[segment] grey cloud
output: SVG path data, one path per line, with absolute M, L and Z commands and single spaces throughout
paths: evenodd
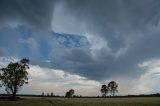
M 6 52 L 4 48 L 0 48 L 0 56 L 4 56 L 6 53 Z
M 32 25 L 34 27 L 42 28 L 47 29 L 45 28 L 50 28 L 50 24 L 52 19 L 54 3 L 54 0 L 21 0 L 0 0 L 0 23 L 2 24 L 6 24 L 6 22 L 16 22 L 16 21 L 20 23 Z
M 51 62 L 48 67 L 60 69 L 73 73 L 79 74 L 91 79 L 101 80 L 106 78 L 110 78 L 113 76 L 126 76 L 137 77 L 143 73 L 136 65 L 144 61 L 152 58 L 156 58 L 160 56 L 159 44 L 160 38 L 159 24 L 160 14 L 159 12 L 160 8 L 160 2 L 156 0 L 142 0 L 138 1 L 132 0 L 72 0 L 63 0 L 61 1 L 55 1 L 61 4 L 62 2 L 65 12 L 70 15 L 80 22 L 84 22 L 86 26 L 85 27 L 85 31 L 93 33 L 92 37 L 93 36 L 99 37 L 103 39 L 107 42 L 109 47 L 112 51 L 107 51 L 105 47 L 97 51 L 93 57 L 93 51 L 89 48 L 78 48 L 72 47 L 73 45 L 69 48 L 65 47 L 55 47 L 58 41 L 52 39 L 50 35 L 46 37 L 42 35 L 50 47 L 51 51 L 48 56 Z M 39 28 L 49 28 L 52 18 L 54 19 L 54 15 L 53 17 L 52 14 L 55 2 L 51 0 L 44 1 L 40 0 L 0 0 L 0 19 L 1 23 L 12 20 L 17 20 L 24 21 L 24 23 L 30 24 Z M 127 48 L 124 54 L 116 57 L 117 53 L 121 50 L 123 51 L 123 48 Z M 8 39 L 10 34 L 6 34 L 6 30 L 5 35 L 1 34 L 1 38 Z M 15 42 L 17 37 L 20 37 L 16 32 L 14 38 Z M 6 45 L 7 42 L 2 41 L 1 44 L 3 43 Z M 78 24 L 76 28 L 74 29 L 79 29 Z M 10 43 L 14 44 L 13 39 Z M 65 19 L 65 13 L 64 15 L 64 21 Z M 68 23 L 71 25 L 74 23 Z M 36 36 L 37 39 L 40 36 Z M 60 41 L 64 41 L 61 38 Z M 46 35 L 45 32 L 42 34 Z M 41 63 L 42 65 L 45 63 Z
M 111 78 L 114 76 L 130 76 L 134 77 L 136 76 L 138 77 L 142 71 L 140 73 L 136 66 L 137 65 L 137 61 L 133 63 L 131 59 L 133 58 L 125 59 L 123 58 L 116 61 L 114 61 L 114 59 L 110 57 L 106 58 L 108 57 L 102 56 L 101 58 L 95 59 L 94 59 L 89 50 L 85 49 L 80 49 L 80 48 L 78 49 L 58 49 L 54 50 L 57 52 L 52 53 L 51 62 L 51 66 L 52 64 L 53 68 L 62 69 L 69 72 L 78 74 L 86 77 L 90 79 L 99 80 L 108 79 L 106 78 Z M 57 53 L 58 55 L 55 54 Z
M 146 25 L 152 21 L 152 23 L 157 23 L 159 20 L 160 15 L 159 11 L 160 7 L 160 2 L 155 0 L 143 0 L 139 1 L 129 0 L 100 0 L 102 1 L 95 0 L 97 1 L 89 0 L 80 0 L 82 1 L 74 0 L 68 0 L 70 1 L 66 1 L 66 7 L 68 10 L 70 14 L 83 21 L 87 23 L 88 30 L 93 31 L 91 32 L 97 33 L 108 41 L 110 47 L 112 48 L 113 52 L 117 51 L 121 48 L 125 46 L 125 41 L 127 37 L 129 37 L 130 33 L 138 32 L 139 31 L 144 30 Z
M 132 77 L 136 77 L 140 76 L 143 72 L 137 65 L 142 62 L 146 60 L 159 57 L 160 52 L 158 48 L 159 42 L 160 37 L 158 36 L 160 32 L 159 31 L 151 30 L 148 31 L 148 29 L 152 29 L 152 27 L 159 28 L 159 23 L 160 15 L 159 11 L 160 7 L 160 2 L 155 0 L 143 0 L 139 1 L 131 0 L 103 0 L 99 1 L 87 0 L 70 0 L 68 1 L 63 1 L 63 5 L 66 12 L 70 14 L 71 16 L 76 18 L 76 19 L 86 23 L 86 30 L 96 35 L 91 36 L 95 36 L 98 35 L 98 37 L 104 38 L 107 43 L 108 41 L 108 45 L 111 49 L 111 52 L 109 52 L 103 48 L 96 53 L 96 59 L 92 55 L 91 50 L 86 50 L 82 49 L 75 52 L 74 50 L 68 49 L 66 54 L 65 50 L 60 50 L 62 56 L 58 56 L 54 58 L 52 58 L 54 62 L 53 63 L 57 68 L 61 68 L 68 71 L 78 73 L 83 75 L 89 78 L 99 80 L 103 79 L 107 77 L 109 78 L 113 76 L 125 76 L 127 75 Z M 125 47 L 128 47 L 124 54 L 116 58 L 116 54 Z M 59 58 L 57 62 L 55 58 Z

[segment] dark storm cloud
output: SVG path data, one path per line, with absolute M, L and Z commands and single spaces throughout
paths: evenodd
M 155 29 L 159 29 L 160 9 L 160 2 L 156 0 L 142 0 L 138 1 L 132 0 L 94 0 L 96 1 L 90 0 L 70 0 L 66 1 L 63 1 L 63 5 L 67 13 L 86 24 L 87 31 L 96 35 L 91 35 L 102 38 L 107 42 L 109 47 L 112 50 L 109 52 L 104 48 L 100 49 L 96 54 L 96 58 L 92 56 L 92 51 L 82 49 L 81 52 L 75 52 L 75 50 L 71 50 L 66 52 L 60 56 L 56 57 L 53 59 L 55 67 L 60 68 L 73 72 L 78 73 L 92 79 L 103 79 L 107 77 L 110 78 L 114 76 L 126 76 L 126 75 L 135 77 L 141 75 L 142 71 L 138 68 L 138 64 L 145 61 L 150 59 L 159 57 L 160 52 L 158 48 L 160 37 L 160 32 Z M 57 62 L 55 58 L 59 58 Z M 122 54 L 117 54 L 122 51 Z
M 88 78 L 92 79 L 101 80 L 106 78 L 110 78 L 114 76 L 126 76 L 126 75 L 135 77 L 136 76 L 141 75 L 142 71 L 137 67 L 138 64 L 146 60 L 159 57 L 160 51 L 159 47 L 160 43 L 160 33 L 159 29 L 160 27 L 159 23 L 160 15 L 160 1 L 156 0 L 141 0 L 137 1 L 133 0 L 57 0 L 56 2 L 53 0 L 0 0 L 0 24 L 4 24 L 8 22 L 19 22 L 23 24 L 31 25 L 39 29 L 49 29 L 51 26 L 51 22 L 54 18 L 56 14 L 53 14 L 55 5 L 62 5 L 62 8 L 56 9 L 63 9 L 57 12 L 64 10 L 64 15 L 60 15 L 59 19 L 63 19 L 62 24 L 64 29 L 66 26 L 68 29 L 68 24 L 64 24 L 66 16 L 71 16 L 70 19 L 69 25 L 76 24 L 76 27 L 70 27 L 77 29 L 82 27 L 75 23 L 76 21 L 85 23 L 85 31 L 92 34 L 90 35 L 95 39 L 100 38 L 104 40 L 103 42 L 108 42 L 101 47 L 97 46 L 97 50 L 93 50 L 89 48 L 77 48 L 69 45 L 69 47 L 57 47 L 57 41 L 50 36 L 50 32 L 37 33 L 35 34 L 43 36 L 50 48 L 47 58 L 52 60 L 50 64 L 45 66 L 60 69 L 73 73 L 79 74 Z M 1 46 L 5 47 L 5 46 L 9 42 L 5 42 L 6 39 L 10 38 L 9 43 L 15 47 L 18 47 L 15 44 L 16 39 L 21 37 L 16 33 L 10 33 L 13 31 L 5 30 L 0 29 L 1 42 Z M 38 51 L 31 51 L 37 55 L 44 47 Z M 99 45 L 101 42 L 101 40 L 95 44 L 91 45 L 92 46 Z M 61 42 L 66 42 L 64 38 L 58 40 Z M 73 23 L 72 22 L 72 18 L 77 20 Z M 13 35 L 14 40 L 8 36 Z M 0 55 L 4 53 L 2 51 L 0 48 Z M 39 36 L 36 36 L 35 39 L 39 39 Z M 15 52 L 19 51 L 16 48 Z M 32 35 L 33 38 L 36 35 Z M 14 52 L 12 50 L 8 52 Z M 69 39 L 68 37 L 65 38 Z M 109 48 L 110 50 L 106 49 Z
M 117 51 L 118 50 L 125 45 L 125 41 L 126 39 L 130 34 L 131 33 L 136 32 L 140 30 L 144 30 L 145 26 L 150 22 L 152 21 L 154 22 L 151 22 L 156 24 L 159 20 L 160 15 L 159 11 L 160 7 L 160 2 L 155 0 L 143 0 L 139 1 L 129 0 L 97 0 L 93 2 L 93 0 L 79 0 L 81 1 L 75 0 L 66 1 L 66 6 L 72 15 L 79 19 L 84 21 L 88 24 L 88 28 L 93 31 L 97 33 L 102 37 L 103 37 L 108 40 L 109 45 L 112 49 L 113 50 Z
M 135 56 L 133 57 L 128 57 L 131 55 L 127 54 L 129 56 L 124 58 L 123 57 L 115 61 L 113 57 L 108 57 L 105 55 L 104 55 L 100 58 L 94 59 L 91 54 L 91 51 L 90 51 L 86 49 L 73 49 L 69 50 L 59 49 L 55 49 L 56 52 L 61 54 L 56 55 L 55 53 L 52 53 L 52 57 L 51 58 L 53 68 L 62 69 L 69 72 L 78 74 L 86 77 L 90 79 L 99 80 L 110 78 L 117 76 L 130 76 L 134 77 L 137 76 L 137 77 L 143 72 L 138 70 L 136 65 L 140 62 L 140 60 L 139 58 Z
M 48 28 L 50 27 L 53 11 L 54 4 L 54 0 L 0 0 L 0 23 L 2 24 L 6 24 L 6 22 L 16 22 L 16 21 L 23 24 L 27 24 L 31 25 L 35 27 L 42 28 Z

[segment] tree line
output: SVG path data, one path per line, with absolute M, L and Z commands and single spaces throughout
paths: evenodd
M 28 84 L 28 74 L 27 69 L 29 69 L 29 59 L 24 58 L 17 62 L 11 62 L 6 66 L 8 67 L 2 68 L 0 70 L 0 80 L 1 82 L 0 87 L 4 87 L 6 92 L 8 93 L 6 94 L 11 94 L 12 96 L 11 95 L 11 100 L 16 100 L 16 96 L 18 91 L 24 84 Z M 118 84 L 114 81 L 112 81 L 107 84 L 109 85 L 102 85 L 100 90 L 102 94 L 103 97 L 106 97 L 108 93 L 112 93 L 111 94 L 113 97 L 117 91 L 118 93 L 117 87 L 118 89 Z M 74 89 L 70 89 L 70 90 L 66 92 L 65 97 L 69 97 L 67 98 L 73 97 L 75 92 Z M 51 92 L 51 96 L 54 96 L 53 92 L 52 94 Z M 44 95 L 44 92 L 41 94 Z M 49 93 L 46 94 L 49 96 Z

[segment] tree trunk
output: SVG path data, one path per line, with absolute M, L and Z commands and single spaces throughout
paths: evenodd
M 113 98 L 115 95 L 115 91 L 113 89 Z
M 12 95 L 12 100 L 15 101 L 16 101 L 16 93 L 15 91 Z
M 16 97 L 17 89 L 17 84 L 16 86 L 17 81 L 15 81 L 14 90 L 13 89 L 12 100 L 15 101 L 16 101 Z
M 16 97 L 17 89 L 17 73 L 15 73 L 15 79 L 13 92 L 12 96 L 12 100 L 15 101 L 16 101 Z
M 106 97 L 106 91 L 105 93 L 105 99 Z

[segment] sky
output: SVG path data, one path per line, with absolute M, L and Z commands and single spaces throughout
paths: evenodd
M 29 79 L 29 84 L 20 89 L 19 93 L 28 94 L 40 94 L 43 92 L 48 93 L 52 92 L 56 95 L 64 95 L 66 91 L 73 88 L 76 95 L 93 96 L 101 95 L 100 90 L 102 84 L 108 84 L 108 82 L 113 80 L 117 82 L 119 91 L 117 95 L 140 94 L 160 93 L 160 86 L 158 86 L 160 81 L 160 51 L 159 47 L 160 43 L 160 1 L 156 0 L 0 0 L 0 67 L 6 67 L 8 63 L 18 61 L 23 58 L 27 58 L 30 60 Z M 1 87 L 0 92 L 5 93 L 4 89 Z

